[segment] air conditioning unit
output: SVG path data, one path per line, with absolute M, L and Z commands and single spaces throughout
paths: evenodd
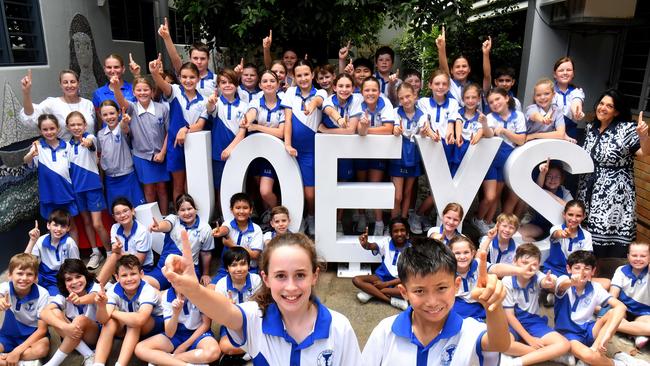
M 634 18 L 637 2 L 637 0 L 563 0 L 541 0 L 539 3 L 540 8 L 549 15 L 551 25 L 589 25 L 593 26 L 602 25 L 623 25 L 627 24 Z

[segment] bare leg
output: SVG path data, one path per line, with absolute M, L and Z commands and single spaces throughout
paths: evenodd
M 404 196 L 403 197 L 404 183 L 404 177 L 390 177 L 395 187 L 395 191 L 394 204 L 393 208 L 391 211 L 391 217 L 395 217 L 399 215 L 401 211 L 402 203 Z

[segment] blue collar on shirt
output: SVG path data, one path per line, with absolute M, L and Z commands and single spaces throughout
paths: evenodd
M 572 252 L 574 244 L 579 242 L 585 239 L 585 236 L 583 231 L 580 226 L 578 226 L 577 235 L 575 238 L 569 238 L 569 242 L 568 251 Z M 566 224 L 562 224 L 562 226 L 561 226 L 563 230 L 566 229 Z
M 329 337 L 332 318 L 330 311 L 325 306 L 321 304 L 318 298 L 314 297 L 313 301 L 317 308 L 317 317 L 314 326 L 313 332 L 299 344 L 287 333 L 282 320 L 282 316 L 276 303 L 272 303 L 267 307 L 265 316 L 262 321 L 262 332 L 265 334 L 285 338 L 283 339 L 292 345 L 292 359 L 293 357 L 293 352 L 308 348 L 317 340 L 322 339 L 326 339 Z
M 512 121 L 516 120 L 517 117 L 516 110 L 512 109 L 511 111 L 510 109 L 510 114 L 507 120 L 503 120 L 499 114 L 495 112 L 491 113 L 495 120 L 502 123 L 504 128 L 507 128 L 508 123 Z
M 468 119 L 465 116 L 465 107 L 461 107 L 463 108 L 460 108 L 459 113 L 464 122 L 463 128 L 467 128 L 468 124 L 471 122 L 473 122 L 478 121 L 479 115 L 478 111 L 477 110 L 472 118 Z
M 376 71 L 374 75 L 374 76 L 380 83 L 380 92 L 382 92 L 383 93 L 385 88 L 388 83 L 384 78 L 379 72 L 380 71 Z
M 445 98 L 445 101 L 441 104 L 438 103 L 433 96 L 431 97 L 429 97 L 430 106 L 433 107 L 440 109 L 438 108 L 447 108 L 449 105 L 449 98 Z
M 204 99 L 202 95 L 198 91 L 194 91 L 196 95 L 194 99 L 190 101 L 185 92 L 185 90 L 183 86 L 181 84 L 180 88 L 181 94 L 185 100 L 186 101 L 186 105 L 185 110 L 189 110 L 193 104 L 201 103 L 200 102 Z
M 442 235 L 443 243 L 447 245 L 450 240 L 444 234 L 444 226 L 441 225 L 439 229 L 439 233 Z M 456 229 L 455 230 L 455 236 L 458 236 L 462 234 Z
M 212 79 L 214 79 L 214 73 L 209 69 L 208 68 L 206 76 L 200 79 L 200 88 L 204 88 L 204 81 Z
M 394 253 L 392 263 L 392 265 L 397 265 L 397 263 L 398 257 L 402 250 L 410 246 L 411 244 L 408 240 L 402 248 L 397 248 L 393 240 L 391 239 L 390 238 L 389 245 L 389 250 L 393 252 Z
M 129 312 L 133 312 L 134 310 L 133 303 L 137 301 L 145 285 L 145 281 L 141 280 L 135 295 L 134 295 L 132 299 L 129 299 L 127 295 L 124 293 L 124 289 L 122 287 L 119 283 L 119 282 L 114 286 L 114 290 L 115 294 L 116 294 L 125 301 L 127 302 Z
M 232 107 L 238 107 L 240 103 L 240 99 L 238 94 L 236 93 L 235 92 L 235 97 L 233 101 L 231 102 L 226 98 L 222 95 L 219 98 L 222 103 L 227 106 L 227 118 L 229 121 L 232 117 L 231 115 L 232 111 Z
M 167 292 L 167 302 L 172 303 L 177 297 L 177 296 L 173 287 L 170 287 Z M 185 315 L 189 315 L 189 299 L 185 298 L 183 306 L 183 312 Z
M 642 279 L 648 275 L 648 266 L 642 270 L 642 272 L 637 276 L 634 274 L 632 266 L 629 264 L 622 266 L 622 273 L 627 277 L 631 279 L 631 286 L 634 287 L 637 281 L 641 281 Z
M 243 297 L 245 292 L 252 289 L 252 286 L 250 273 L 248 273 L 246 277 L 246 280 L 244 285 L 241 290 L 238 289 L 234 286 L 230 275 L 227 275 L 226 278 L 227 290 L 237 294 L 238 296 L 238 303 L 242 303 L 244 301 Z
M 71 137 L 69 144 L 74 148 L 74 152 L 76 156 L 78 153 L 78 148 L 81 144 L 82 141 L 76 142 L 74 137 Z M 84 132 L 82 135 L 82 139 L 87 137 L 89 134 L 88 132 Z
M 125 238 L 124 247 L 124 251 L 128 253 L 128 243 L 129 241 L 133 236 L 136 232 L 138 227 L 137 220 L 136 221 L 134 218 L 132 227 L 129 235 L 128 236 L 124 235 L 124 227 L 120 225 L 117 230 L 117 234 Z
M 530 290 L 533 290 L 537 281 L 537 274 L 531 278 L 528 282 L 525 287 L 522 288 L 519 284 L 516 276 L 512 276 L 512 281 L 513 289 L 516 290 L 522 290 L 524 295 L 525 301 L 529 303 L 529 294 Z
M 263 94 L 260 99 L 260 106 L 267 111 L 267 122 L 270 122 L 271 114 L 278 111 L 282 109 L 281 106 L 280 98 L 276 97 L 276 102 L 275 106 L 272 107 L 274 108 L 269 109 L 266 104 L 265 96 Z
M 413 332 L 412 317 L 413 308 L 409 307 L 404 311 L 397 315 L 391 327 L 391 331 L 396 335 L 410 340 L 410 342 L 418 347 L 418 354 L 423 351 L 427 351 L 440 340 L 450 338 L 459 333 L 462 327 L 463 318 L 453 310 L 450 311 L 440 333 L 427 345 L 422 345 Z
M 254 232 L 254 228 L 253 223 L 251 219 L 248 220 L 248 224 L 246 229 L 245 231 L 241 231 L 237 223 L 236 219 L 233 219 L 230 223 L 231 228 L 237 232 L 238 232 L 237 245 L 240 246 L 242 235 L 250 232 L 250 233 Z
M 473 278 L 474 274 L 478 268 L 478 261 L 474 259 L 470 265 L 470 267 L 468 271 L 464 277 L 461 276 L 462 284 L 463 284 L 463 288 L 464 292 L 469 291 L 469 283 L 468 279 L 469 279 Z M 461 275 L 459 274 L 457 273 L 457 275 Z
M 59 252 L 62 245 L 66 242 L 70 235 L 66 234 L 60 238 L 59 243 L 56 247 L 52 245 L 51 240 L 51 236 L 52 235 L 48 234 L 44 237 L 44 239 L 42 243 L 44 247 L 49 249 L 55 252 L 55 254 L 57 261 L 61 261 Z
M 374 119 L 376 114 L 385 108 L 385 103 L 384 99 L 380 96 L 377 101 L 376 108 L 375 106 L 375 111 L 373 112 L 370 111 L 368 106 L 364 100 L 362 103 L 362 110 L 368 112 L 368 114 L 370 114 L 372 118 L 372 122 L 374 123 Z
M 197 229 L 199 225 L 200 221 L 200 217 L 197 215 L 194 222 L 191 226 L 186 225 L 179 217 L 179 221 L 181 225 L 185 228 L 185 230 L 189 232 L 190 230 Z
M 573 292 L 575 298 L 575 302 L 572 305 L 571 310 L 572 312 L 576 311 L 580 300 L 586 297 L 592 292 L 594 291 L 593 284 L 589 281 L 588 281 L 585 286 L 584 291 L 582 295 L 578 295 L 575 287 L 571 287 L 571 291 Z
M 317 91 L 317 90 L 313 85 L 307 97 L 303 97 L 302 95 L 302 91 L 300 87 L 296 87 L 295 95 L 301 98 L 302 100 L 301 110 L 304 110 L 305 104 L 308 99 L 316 95 Z
M 502 252 L 499 246 L 498 235 L 492 240 L 492 248 L 498 251 L 498 255 L 496 259 L 493 263 L 500 263 L 500 258 L 501 260 L 502 255 L 507 254 L 507 253 L 512 251 L 513 253 L 516 249 L 516 245 L 515 240 L 511 238 L 509 241 L 508 247 L 503 251 Z
M 21 305 L 33 300 L 39 299 L 39 292 L 37 284 L 32 284 L 29 293 L 22 298 L 19 298 L 15 291 L 14 287 L 13 282 L 9 281 L 9 288 L 10 296 L 15 297 L 17 301 L 15 307 L 16 311 L 20 311 Z
M 569 85 L 566 92 L 563 92 L 559 87 L 557 83 L 555 83 L 554 89 L 558 94 L 562 95 L 563 99 L 563 105 L 566 105 L 566 100 L 567 96 L 576 88 L 572 85 Z
M 40 138 L 39 140 L 42 148 L 47 148 L 51 149 L 52 161 L 56 161 L 56 152 L 61 149 L 65 149 L 67 145 L 65 141 L 61 139 L 58 139 L 59 143 L 55 148 L 53 148 L 48 144 L 47 143 L 44 138 Z
M 252 101 L 254 95 L 260 92 L 262 90 L 257 87 L 256 87 L 251 91 L 250 91 L 241 85 L 237 87 L 240 90 L 247 93 L 249 97 L 249 101 Z
M 413 122 L 417 122 L 424 114 L 419 108 L 415 107 L 415 112 L 412 118 L 410 120 L 408 117 L 402 106 L 398 106 L 397 112 L 399 116 L 407 121 L 407 124 L 406 129 L 410 128 L 410 127 Z
M 361 89 L 359 87 L 355 87 L 353 93 L 353 94 L 357 93 L 355 94 L 361 94 Z

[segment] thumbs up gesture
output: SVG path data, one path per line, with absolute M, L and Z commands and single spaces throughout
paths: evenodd
M 0 311 L 5 311 L 11 308 L 11 301 L 9 292 L 6 292 L 3 297 L 0 298 Z
M 40 237 L 40 231 L 38 227 L 38 222 L 39 221 L 35 220 L 35 224 L 34 228 L 29 231 L 29 234 L 30 240 L 35 241 Z
M 269 30 L 269 35 L 263 39 L 263 49 L 270 49 L 272 44 L 272 29 Z
M 499 307 L 506 295 L 506 290 L 502 283 L 495 274 L 488 274 L 487 269 L 487 252 L 480 250 L 477 255 L 479 260 L 478 277 L 476 287 L 471 292 L 471 297 L 480 302 L 483 307 L 488 311 L 494 311 Z
M 646 140 L 648 137 L 648 127 L 647 123 L 643 120 L 643 111 L 639 112 L 639 113 L 636 130 L 640 140 Z

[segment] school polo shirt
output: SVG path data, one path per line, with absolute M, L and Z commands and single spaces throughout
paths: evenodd
M 214 247 L 214 239 L 212 236 L 212 229 L 208 224 L 201 221 L 199 216 L 197 214 L 194 224 L 188 227 L 177 215 L 170 214 L 163 219 L 170 223 L 172 229 L 167 234 L 165 238 L 167 242 L 167 237 L 176 245 L 179 250 L 177 254 L 181 254 L 182 246 L 182 242 L 181 235 L 182 231 L 187 231 L 192 250 L 192 255 L 195 267 L 199 262 L 199 252 L 211 252 Z
M 542 116 L 547 115 L 548 111 L 544 111 L 539 105 L 535 104 L 531 104 L 526 108 L 525 113 L 527 129 L 527 134 L 556 131 L 558 127 L 565 126 L 564 117 L 561 110 L 555 105 L 551 104 L 549 110 L 552 111 L 552 122 L 548 125 L 543 123 L 537 122 L 533 122 L 530 118 L 534 113 L 538 113 L 542 115 Z
M 111 131 L 108 126 L 99 131 L 97 136 L 98 140 L 98 149 L 101 155 L 100 163 L 103 170 L 107 176 L 117 177 L 126 175 L 134 171 L 133 161 L 129 144 L 129 136 L 122 133 L 121 128 L 119 124 Z
M 236 288 L 233 283 L 230 274 L 220 279 L 215 286 L 215 291 L 227 297 L 233 301 L 233 303 L 240 304 L 248 301 L 258 289 L 261 285 L 262 281 L 260 275 L 253 273 L 248 273 L 245 284 L 241 290 Z
M 516 276 L 507 276 L 502 279 L 502 282 L 507 292 L 503 302 L 503 308 L 515 308 L 516 312 L 521 311 L 526 312 L 530 314 L 539 315 L 539 305 L 538 300 L 541 289 L 541 284 L 545 277 L 545 273 L 539 272 L 531 278 L 525 286 L 520 286 Z
M 76 305 L 70 302 L 61 294 L 57 294 L 57 295 L 50 297 L 50 303 L 54 304 L 62 311 L 63 311 L 67 319 L 71 321 L 75 318 L 82 315 L 87 317 L 91 320 L 96 321 L 96 314 L 97 306 L 95 303 L 89 304 L 84 304 Z M 86 290 L 87 294 L 100 292 L 101 284 L 94 282 L 87 284 Z
M 593 252 L 592 237 L 590 233 L 578 226 L 577 234 L 575 238 L 550 238 L 550 243 L 549 256 L 544 263 L 543 268 L 545 271 L 550 270 L 556 275 L 567 274 L 566 267 L 566 261 L 569 255 L 575 251 L 582 250 Z M 555 231 L 566 229 L 566 224 L 552 226 L 550 230 L 551 237 Z
M 0 296 L 3 297 L 9 292 L 11 305 L 10 309 L 4 312 L 4 318 L 0 332 L 3 336 L 14 336 L 27 337 L 36 331 L 40 317 L 40 313 L 47 304 L 49 296 L 48 291 L 34 283 L 26 297 L 18 298 L 14 288 L 13 283 L 9 281 L 0 284 Z
M 619 298 L 627 307 L 628 311 L 637 316 L 646 315 L 650 315 L 650 288 L 648 285 L 649 275 L 647 266 L 638 276 L 634 273 L 630 264 L 618 267 L 612 279 L 611 285 L 620 288 Z
M 57 281 L 56 276 L 61 266 L 66 259 L 70 258 L 79 259 L 79 250 L 74 240 L 67 234 L 62 237 L 55 247 L 51 242 L 51 237 L 49 233 L 38 238 L 30 253 L 40 258 L 39 271 L 39 277 L 45 279 L 55 285 Z
M 69 146 L 64 140 L 59 139 L 59 144 L 54 148 L 47 144 L 44 138 L 40 138 L 37 144 L 31 146 L 30 152 L 37 151 L 39 155 L 33 159 L 34 165 L 38 168 L 39 198 L 41 203 L 57 203 L 61 204 L 70 202 L 74 200 L 72 181 L 70 173 Z
M 290 87 L 285 93 L 281 101 L 281 107 L 291 109 L 292 113 L 292 143 L 293 147 L 300 152 L 310 153 L 314 153 L 315 145 L 315 135 L 322 118 L 322 108 L 316 108 L 311 114 L 307 115 L 303 112 L 306 104 L 311 102 L 314 98 L 319 97 L 324 101 L 327 97 L 327 92 L 321 89 L 319 90 L 313 87 L 307 97 L 303 97 L 299 87 Z
M 180 311 L 178 319 L 178 326 L 181 326 L 188 330 L 196 330 L 202 323 L 202 314 L 196 305 L 192 304 L 189 299 L 185 298 L 182 310 Z M 165 291 L 162 297 L 163 320 L 167 320 L 172 317 L 173 311 L 172 303 L 177 297 L 174 288 L 172 287 Z
M 111 100 L 117 103 L 114 93 L 110 88 L 110 84 L 106 83 L 104 86 L 100 87 L 94 91 L 92 98 L 92 102 L 95 108 L 99 108 L 102 102 L 106 100 Z M 120 89 L 123 95 L 126 100 L 134 102 L 137 100 L 134 95 L 132 85 L 126 81 L 123 81 L 123 84 Z
M 143 224 L 134 219 L 132 227 L 129 235 L 125 235 L 124 228 L 118 223 L 112 225 L 110 233 L 111 241 L 114 242 L 119 238 L 122 243 L 124 252 L 130 254 L 145 253 L 145 258 L 143 264 L 142 262 L 143 267 L 149 267 L 153 265 L 152 241 L 150 232 L 149 232 L 147 227 Z
M 341 103 L 336 94 L 332 94 L 325 99 L 322 106 L 323 111 L 325 111 L 329 108 L 335 109 L 343 117 L 351 118 L 352 117 L 359 117 L 362 113 L 360 105 L 363 101 L 363 97 L 359 94 L 353 94 L 349 96 L 345 103 Z M 328 128 L 335 128 L 340 127 L 337 121 L 332 121 L 330 117 L 325 113 L 323 114 L 322 123 Z
M 430 124 L 431 129 L 439 132 L 441 136 L 445 136 L 449 123 L 453 123 L 460 118 L 459 112 L 459 104 L 457 100 L 452 98 L 447 98 L 444 102 L 440 104 L 432 97 L 423 97 L 418 100 L 417 107 L 425 113 Z
M 383 319 L 373 330 L 362 353 L 362 366 L 393 365 L 434 366 L 438 365 L 451 366 L 484 365 L 498 365 L 499 354 L 494 352 L 483 352 L 481 345 L 481 339 L 487 331 L 486 324 L 479 322 L 472 318 L 464 319 L 453 310 L 449 313 L 441 331 L 429 344 L 423 345 L 416 337 L 413 331 L 412 318 L 412 307 L 399 314 Z
M 375 272 L 379 277 L 383 278 L 388 275 L 394 278 L 398 278 L 397 264 L 399 256 L 406 247 L 410 246 L 409 242 L 405 243 L 402 248 L 397 248 L 393 241 L 390 237 L 385 237 L 377 243 L 378 249 L 378 253 L 382 258 L 382 262 Z M 376 252 L 373 252 L 374 255 Z
M 526 121 L 524 115 L 520 112 L 515 110 L 511 110 L 511 112 L 507 119 L 507 120 L 502 119 L 501 116 L 496 113 L 489 113 L 486 117 L 488 126 L 493 129 L 499 126 L 517 134 L 526 134 Z M 504 135 L 498 136 L 507 144 L 511 147 L 515 148 L 515 143 L 508 138 L 508 137 Z
M 299 344 L 286 331 L 280 311 L 275 303 L 269 305 L 263 318 L 260 308 L 256 302 L 248 302 L 238 305 L 243 317 L 242 333 L 238 334 L 229 329 L 227 333 L 232 344 L 243 349 L 252 357 L 254 365 L 325 366 L 340 366 L 357 365 L 361 364 L 358 342 L 355 334 L 348 319 L 340 313 L 329 309 L 315 299 L 318 312 L 312 333 Z
M 164 143 L 169 125 L 169 108 L 166 104 L 150 101 L 149 105 L 145 108 L 139 103 L 130 103 L 127 112 L 131 117 L 131 121 L 129 125 L 129 133 L 131 136 L 132 152 L 134 156 L 146 160 L 151 161 L 155 154 L 159 153 Z
M 555 317 L 556 329 L 560 330 L 565 329 L 572 323 L 581 325 L 595 320 L 594 312 L 597 306 L 605 306 L 611 296 L 598 282 L 589 281 L 586 284 L 582 294 L 578 295 L 575 287 L 569 287 L 564 294 L 558 295 L 556 290 Z M 560 276 L 557 281 L 558 288 L 562 282 L 571 280 L 568 276 Z
M 390 100 L 381 94 L 377 102 L 374 111 L 371 111 L 365 101 L 363 101 L 351 110 L 351 115 L 356 116 L 357 114 L 361 118 L 363 114 L 367 114 L 369 121 L 369 127 L 381 127 L 385 123 L 389 123 L 394 124 L 396 120 L 395 112 Z
M 240 125 L 245 114 L 248 109 L 248 104 L 237 97 L 232 101 L 228 101 L 223 95 L 219 97 L 215 110 L 210 116 L 212 123 L 212 159 L 220 161 L 222 152 L 232 143 L 240 129 Z
M 273 128 L 277 128 L 280 124 L 285 123 L 285 112 L 281 105 L 281 100 L 279 96 L 277 97 L 276 104 L 270 108 L 267 105 L 264 95 L 259 98 L 256 98 L 249 102 L 247 112 L 251 110 L 255 110 L 256 114 L 255 120 L 258 125 Z
M 70 147 L 68 154 L 70 165 L 70 172 L 73 183 L 73 188 L 75 192 L 84 192 L 102 188 L 97 162 L 97 155 L 96 150 L 97 140 L 95 136 L 85 132 L 81 137 L 92 139 L 93 145 L 90 149 L 81 145 L 81 141 L 77 142 L 72 137 L 69 141 Z
M 260 227 L 251 220 L 249 220 L 246 230 L 240 230 L 235 219 L 226 225 L 229 230 L 228 236 L 237 246 L 241 246 L 249 250 L 262 251 L 264 247 L 263 237 L 263 233 Z M 257 268 L 257 261 L 251 259 L 250 264 L 250 268 Z M 222 255 L 222 263 L 223 261 L 223 254 L 228 249 L 225 246 Z
M 108 300 L 107 304 L 115 306 L 117 310 L 125 312 L 138 312 L 141 306 L 148 304 L 153 306 L 151 316 L 158 316 L 162 315 L 162 311 L 160 293 L 153 287 L 143 280 L 142 279 L 134 297 L 130 298 L 125 294 L 124 290 L 120 284 L 116 283 L 107 293 Z
M 505 250 L 501 250 L 499 244 L 497 235 L 491 242 L 488 248 L 488 257 L 489 263 L 495 264 L 499 263 L 512 264 L 514 261 L 515 254 L 517 246 L 516 242 L 512 238 L 509 240 L 508 245 Z M 485 237 L 480 240 L 483 241 L 486 237 Z

